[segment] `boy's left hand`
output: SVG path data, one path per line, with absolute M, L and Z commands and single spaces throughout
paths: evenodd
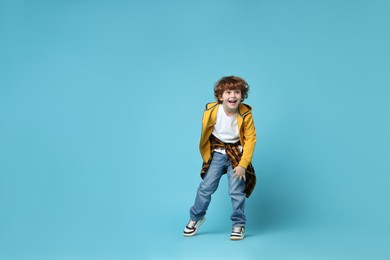
M 245 174 L 246 170 L 246 169 L 241 166 L 238 166 L 233 169 L 234 173 L 233 177 L 235 177 L 239 179 L 240 180 L 244 179 L 245 182 L 246 180 Z

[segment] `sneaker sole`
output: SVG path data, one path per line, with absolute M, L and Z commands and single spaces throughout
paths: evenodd
M 231 235 L 230 240 L 236 241 L 239 240 L 243 240 L 244 238 L 245 237 L 240 237 L 236 236 L 238 237 L 234 236 L 232 236 Z
M 206 218 L 204 216 L 198 223 L 200 224 L 198 225 L 193 233 L 184 233 L 182 234 L 186 237 L 189 237 L 194 236 L 197 232 L 200 226 L 205 222 Z

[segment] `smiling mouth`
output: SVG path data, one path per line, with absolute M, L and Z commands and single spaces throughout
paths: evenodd
M 228 103 L 233 104 L 237 103 L 237 100 L 228 100 Z

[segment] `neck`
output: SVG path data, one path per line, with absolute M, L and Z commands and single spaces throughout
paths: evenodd
M 231 110 L 228 108 L 226 108 L 222 105 L 224 111 L 227 116 L 233 116 L 237 113 L 237 109 L 235 110 Z

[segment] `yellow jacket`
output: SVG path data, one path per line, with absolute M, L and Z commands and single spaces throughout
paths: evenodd
M 243 148 L 243 154 L 240 161 L 239 165 L 246 169 L 251 162 L 255 147 L 256 141 L 256 131 L 251 111 L 251 106 L 241 103 L 239 106 L 237 116 L 237 120 L 239 131 L 240 142 Z M 213 128 L 216 122 L 216 118 L 219 105 L 218 102 L 207 103 L 203 116 L 202 123 L 202 129 L 199 147 L 202 158 L 204 162 L 208 162 L 211 156 L 209 136 L 212 134 Z

